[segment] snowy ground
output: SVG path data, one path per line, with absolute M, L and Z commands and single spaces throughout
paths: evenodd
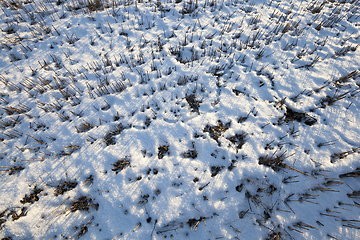
M 0 238 L 5 239 L 319 239 L 360 239 L 360 166 L 359 162 L 360 142 L 360 56 L 358 48 L 360 41 L 360 0 L 296 1 L 264 0 L 249 1 L 217 0 L 126 1 L 120 0 L 1 0 L 0 117 L 1 137 L 0 154 Z

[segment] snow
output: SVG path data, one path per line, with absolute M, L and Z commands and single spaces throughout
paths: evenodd
M 89 1 L 47 0 L 5 0 L 1 2 L 0 95 L 0 172 L 0 238 L 5 239 L 221 239 L 359 239 L 359 190 L 360 114 L 359 21 L 360 2 L 355 0 L 329 1 L 282 1 L 276 0 L 236 1 L 143 1 L 93 0 Z

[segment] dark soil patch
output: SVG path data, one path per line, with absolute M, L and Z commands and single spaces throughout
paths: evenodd
M 285 156 L 286 152 L 279 154 L 275 156 L 276 151 L 273 155 L 269 156 L 268 155 L 259 157 L 259 162 L 258 160 L 259 165 L 264 165 L 270 167 L 274 170 L 276 171 L 280 170 L 281 167 L 285 167 L 284 166 L 282 162 L 288 157 Z
M 227 123 L 224 125 L 221 120 L 218 120 L 218 124 L 214 126 L 207 124 L 204 129 L 203 132 L 209 132 L 211 138 L 218 142 L 219 138 L 223 132 L 224 132 L 229 129 L 230 125 L 231 125 L 231 121 Z
M 298 112 L 286 106 L 286 111 L 284 115 L 285 116 L 280 117 L 279 121 L 278 119 L 278 124 L 280 125 L 284 123 L 296 121 L 300 122 L 304 122 L 307 125 L 311 126 L 317 122 L 317 119 L 308 115 L 307 113 Z
M 158 158 L 161 159 L 162 159 L 167 152 L 168 156 L 170 154 L 169 149 L 169 145 L 160 145 L 158 149 L 159 150 L 158 154 Z
M 125 129 L 121 123 L 117 124 L 119 125 L 114 126 L 112 130 L 107 133 L 104 138 L 104 140 L 107 146 L 111 145 L 115 145 L 116 143 L 115 136 L 119 134 Z
M 188 151 L 183 153 L 183 156 L 186 158 L 190 158 L 195 159 L 197 157 L 198 153 L 196 149 L 191 150 L 190 148 Z
M 195 230 L 194 229 L 196 230 L 198 225 L 199 225 L 200 222 L 205 221 L 206 218 L 205 217 L 201 217 L 198 219 L 194 219 L 196 218 L 190 219 L 188 220 L 187 224 L 190 226 L 191 230 Z
M 245 132 L 240 132 L 242 133 L 238 133 L 231 137 L 227 138 L 230 142 L 236 146 L 237 151 L 242 148 L 242 147 L 248 139 L 247 136 L 249 135 Z
M 93 202 L 93 199 L 89 198 L 85 197 L 87 196 L 83 196 L 73 201 L 72 202 L 70 209 L 71 212 L 74 212 L 78 210 L 89 212 L 90 207 L 92 207 L 96 209 L 97 210 L 99 206 L 99 204 Z
M 225 166 L 211 166 L 211 177 L 215 177 Z
M 27 212 L 27 208 L 25 207 L 24 207 L 20 208 L 20 209 L 16 211 L 17 210 L 9 210 L 11 211 L 7 214 L 7 218 L 8 220 L 11 215 L 13 221 L 15 221 L 19 219 L 24 216 L 26 216 Z M 3 220 L 5 220 L 4 218 Z
M 26 194 L 22 200 L 20 200 L 20 203 L 24 204 L 27 203 L 33 204 L 35 202 L 39 200 L 38 194 L 40 194 L 43 190 L 44 189 L 40 189 L 35 186 L 31 194 L 29 195 Z
M 200 101 L 196 100 L 196 98 L 195 94 L 192 94 L 185 97 L 185 98 L 187 102 L 192 110 L 192 112 L 195 112 L 200 113 L 199 111 L 200 103 L 203 101 Z
M 130 166 L 130 157 L 129 159 L 126 155 L 125 158 L 121 159 L 115 163 L 114 164 L 110 164 L 114 166 L 115 167 L 111 169 L 116 172 L 116 174 L 127 167 Z
M 66 192 L 71 190 L 77 186 L 77 182 L 75 181 L 68 181 L 64 182 L 62 179 L 59 184 L 60 185 L 57 185 L 55 190 L 54 192 L 55 196 L 62 195 Z

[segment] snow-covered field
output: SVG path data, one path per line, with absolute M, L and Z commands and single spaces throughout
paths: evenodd
M 0 238 L 5 239 L 295 239 L 360 239 L 360 110 L 360 53 L 360 0 L 305 0 L 291 1 L 269 0 L 244 1 L 232 0 L 161 0 L 155 1 L 95 0 L 1 0 L 0 97 L 0 172 Z

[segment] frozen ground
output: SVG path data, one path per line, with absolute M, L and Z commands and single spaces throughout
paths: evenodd
M 360 239 L 360 172 L 359 168 L 360 136 L 360 56 L 359 52 L 360 4 L 359 0 L 299 1 L 259 0 L 255 1 L 209 0 L 142 1 L 100 0 L 1 0 L 0 97 L 1 110 L 0 183 L 0 238 L 5 239 L 318 239 Z

